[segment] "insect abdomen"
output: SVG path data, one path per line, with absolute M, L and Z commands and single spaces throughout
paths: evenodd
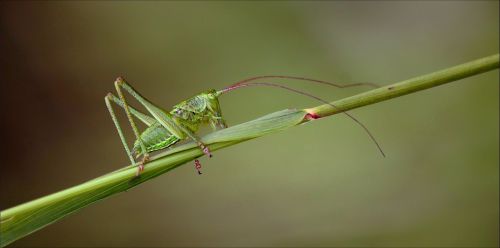
M 144 143 L 147 153 L 166 148 L 178 142 L 180 139 L 172 134 L 165 128 L 159 123 L 154 123 L 143 132 L 140 137 Z M 137 156 L 144 153 L 141 148 L 141 145 L 137 139 L 134 144 L 133 153 Z

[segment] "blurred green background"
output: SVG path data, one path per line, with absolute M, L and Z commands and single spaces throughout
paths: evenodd
M 0 33 L 2 128 L 1 205 L 3 209 L 67 188 L 127 165 L 128 161 L 103 100 L 107 92 L 114 91 L 113 80 L 122 75 L 152 101 L 166 108 L 209 88 L 219 89 L 235 81 L 254 76 L 272 74 L 303 76 L 338 82 L 374 82 L 385 85 L 499 52 L 499 1 L 389 2 L 299 2 L 0 2 Z M 499 79 L 497 70 L 474 77 L 352 111 L 374 134 L 388 155 L 383 159 L 365 133 L 350 119 L 339 115 L 215 152 L 212 159 L 202 158 L 204 176 L 198 176 L 191 162 L 129 191 L 99 202 L 17 242 L 13 246 L 451 246 L 499 246 L 499 105 Z M 317 101 L 275 89 L 250 88 L 220 97 L 222 108 L 229 125 L 237 124 L 277 110 L 318 106 Z M 368 90 L 364 88 L 342 90 L 287 80 L 288 85 L 308 91 L 328 100 L 334 100 Z

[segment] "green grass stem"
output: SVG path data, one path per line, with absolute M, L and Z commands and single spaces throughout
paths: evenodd
M 203 155 L 199 148 L 192 142 L 154 156 L 152 161 L 145 166 L 145 170 L 139 178 L 135 176 L 137 169 L 134 164 L 76 186 L 34 200 L 5 210 L 0 212 L 0 246 L 3 247 L 60 219 L 84 207 L 113 195 L 127 190 Z M 327 104 L 303 110 L 285 110 L 273 113 L 251 121 L 211 133 L 203 137 L 202 141 L 213 151 L 264 135 L 287 129 L 310 120 L 306 117 L 309 112 L 323 117 L 397 97 L 489 71 L 499 67 L 499 54 L 476 60 L 443 70 L 372 90 L 330 103 L 336 107 Z
M 444 84 L 475 75 L 495 69 L 499 67 L 499 54 L 489 56 L 449 68 L 428 74 L 420 76 L 382 87 L 349 97 L 331 103 L 335 108 L 327 104 L 307 109 L 308 112 L 314 113 L 321 117 L 329 116 L 334 114 L 386 100 L 415 92 Z

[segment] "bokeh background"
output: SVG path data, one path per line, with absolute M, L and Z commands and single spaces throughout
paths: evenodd
M 193 95 L 210 88 L 219 89 L 235 81 L 254 76 L 272 74 L 303 76 L 338 82 L 374 82 L 384 85 L 497 53 L 499 40 L 499 1 L 385 2 L 110 2 L 1 2 L 0 7 L 1 108 L 2 116 L 1 209 L 7 208 L 81 183 L 126 165 L 128 161 L 102 98 L 114 89 L 113 80 L 122 75 L 152 101 L 167 108 Z M 215 152 L 213 159 L 202 158 L 204 176 L 198 176 L 192 164 L 187 164 L 129 191 L 97 203 L 16 242 L 13 246 L 381 246 L 499 246 L 499 240 L 499 81 L 498 70 L 456 82 L 351 111 L 375 134 L 388 156 L 383 159 L 364 132 L 348 118 L 338 115 Z M 222 96 L 220 101 L 229 126 L 281 109 L 310 107 L 320 104 L 313 100 L 275 89 L 250 88 Z M 363 88 L 341 90 L 299 82 L 278 80 L 331 101 L 367 90 Z

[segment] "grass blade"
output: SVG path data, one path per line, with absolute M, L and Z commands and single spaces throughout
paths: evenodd
M 153 161 L 149 162 L 140 177 L 135 177 L 136 167 L 132 165 L 107 174 L 92 180 L 65 190 L 43 197 L 0 212 L 0 246 L 3 247 L 60 219 L 84 207 L 115 194 L 129 189 L 203 155 L 200 149 L 193 143 L 188 143 L 153 157 Z M 482 73 L 499 67 L 499 55 L 497 54 L 460 65 L 369 91 L 331 103 L 335 108 L 327 104 L 304 110 L 285 110 L 270 114 L 254 120 L 206 135 L 202 139 L 213 151 L 267 134 L 287 129 L 307 121 L 306 115 L 310 113 L 316 116 L 323 117 L 386 100 Z

